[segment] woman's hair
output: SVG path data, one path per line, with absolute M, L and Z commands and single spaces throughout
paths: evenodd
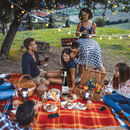
M 92 19 L 93 16 L 91 10 L 87 8 L 84 8 L 80 10 L 79 16 L 78 16 L 80 20 L 83 20 L 84 11 L 85 12 L 88 14 L 89 14 L 89 19 Z
M 115 66 L 118 67 L 119 73 L 119 77 L 115 77 L 115 74 L 113 77 L 113 88 L 118 89 L 119 88 L 119 84 L 126 82 L 129 78 L 130 80 L 130 70 L 129 66 L 125 63 L 119 63 Z
M 34 42 L 34 39 L 32 38 L 28 38 L 24 40 L 24 47 L 28 50 L 29 49 L 29 45 L 30 45 L 33 40 Z
M 71 51 L 70 48 L 66 48 L 62 51 L 61 60 L 61 61 L 64 66 L 65 62 L 65 60 L 64 62 L 62 55 L 63 57 L 64 52 L 65 53 L 68 55 L 70 55 Z
M 16 112 L 16 118 L 19 124 L 23 126 L 27 126 L 28 125 L 32 122 L 35 115 L 35 108 L 34 110 L 35 103 L 31 100 L 27 100 L 29 101 L 26 101 L 18 107 L 18 108 Z

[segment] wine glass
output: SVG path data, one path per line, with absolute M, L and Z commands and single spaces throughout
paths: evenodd
M 49 56 L 47 54 L 45 57 L 45 61 L 48 61 L 49 60 Z M 45 62 L 44 66 L 48 66 L 47 62 L 46 64 Z
M 10 85 L 9 80 L 11 78 L 11 74 L 7 74 L 6 77 L 7 81 L 8 79 L 7 85 L 9 86 Z
M 65 76 L 63 75 L 64 67 L 60 67 L 60 69 L 62 72 L 61 73 L 61 77 Z

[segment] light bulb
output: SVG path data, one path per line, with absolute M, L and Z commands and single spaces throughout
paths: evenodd
M 109 0 L 108 3 L 111 3 Z
M 11 8 L 14 8 L 13 4 L 12 3 Z
M 22 14 L 24 14 L 24 11 L 22 11 Z
M 79 36 L 82 36 L 82 34 L 79 34 Z
M 48 24 L 46 24 L 46 27 L 48 27 Z
M 35 19 L 35 22 L 38 22 L 38 19 Z
M 122 39 L 122 36 L 120 36 L 120 39 Z
M 111 39 L 111 37 L 108 38 Z
M 59 31 L 61 31 L 60 27 L 58 30 Z
M 70 32 L 67 33 L 70 34 Z
M 100 37 L 100 40 L 102 40 L 102 37 Z
M 130 37 L 130 34 L 127 36 Z

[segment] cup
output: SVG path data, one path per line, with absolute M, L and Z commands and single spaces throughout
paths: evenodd
M 48 101 L 48 98 L 44 98 L 44 95 L 42 95 L 42 102 L 45 103 Z
M 19 100 L 15 100 L 17 101 L 13 101 L 13 109 L 14 107 L 16 110 L 19 105 Z

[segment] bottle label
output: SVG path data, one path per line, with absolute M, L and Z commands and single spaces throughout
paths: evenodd
M 62 93 L 64 94 L 68 94 L 68 86 L 62 86 Z

